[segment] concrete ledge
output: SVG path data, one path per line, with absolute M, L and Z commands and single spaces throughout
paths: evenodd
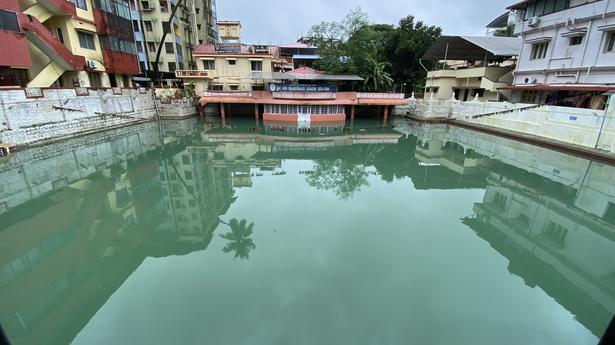
M 456 120 L 450 120 L 448 123 L 461 127 L 475 130 L 508 138 L 542 147 L 564 152 L 570 154 L 584 158 L 606 162 L 610 164 L 615 164 L 615 154 L 597 149 L 581 146 L 548 138 L 518 132 L 510 131 L 483 125 Z

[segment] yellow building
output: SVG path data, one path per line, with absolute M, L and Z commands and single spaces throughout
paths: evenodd
M 24 40 L 10 41 L 6 49 L 17 50 L 25 62 L 22 67 L 27 67 L 18 78 L 3 81 L 2 86 L 18 86 L 41 87 L 59 86 L 104 87 L 120 86 L 127 87 L 131 85 L 130 76 L 139 73 L 128 2 L 124 0 L 114 0 L 113 6 L 100 0 L 78 0 L 73 3 L 65 0 L 45 0 L 47 1 L 13 2 L 3 5 L 2 10 L 17 18 L 19 25 L 13 30 L 23 34 Z M 5 64 L 3 55 L 0 59 L 0 65 L 15 67 L 15 63 Z M 3 54 L 10 62 L 11 54 Z M 122 37 L 116 36 L 118 31 L 122 31 Z
M 513 73 L 521 46 L 520 39 L 513 37 L 479 37 L 457 36 L 442 36 L 431 46 L 422 59 L 433 61 L 434 69 L 428 72 L 425 85 L 425 95 L 428 99 L 433 94 L 434 99 L 441 100 L 447 100 L 453 97 L 458 100 L 465 101 L 471 100 L 477 96 L 482 101 L 496 100 L 501 96 L 498 89 L 511 85 L 513 80 Z
M 243 91 L 264 90 L 264 78 L 256 78 L 255 75 L 271 75 L 274 71 L 274 65 L 277 61 L 278 49 L 273 46 L 259 46 L 229 43 L 199 45 L 193 53 L 196 60 L 198 70 L 188 70 L 176 71 L 176 76 L 186 82 L 194 82 L 197 95 L 201 95 L 206 91 Z

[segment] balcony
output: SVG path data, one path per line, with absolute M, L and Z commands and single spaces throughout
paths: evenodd
M 177 70 L 176 69 L 175 74 L 177 78 L 183 78 L 190 79 L 188 78 L 201 79 L 213 79 L 213 76 L 210 76 L 208 71 L 202 70 Z

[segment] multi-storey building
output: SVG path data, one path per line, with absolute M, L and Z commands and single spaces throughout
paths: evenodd
M 141 47 L 139 52 L 140 64 L 146 76 L 152 76 L 151 71 L 156 70 L 154 65 L 165 27 L 171 26 L 164 39 L 160 56 L 158 60 L 157 71 L 162 72 L 159 78 L 161 80 L 175 79 L 174 70 L 195 69 L 196 65 L 192 52 L 197 44 L 214 42 L 216 38 L 215 19 L 215 1 L 209 0 L 183 0 L 174 17 L 171 21 L 171 13 L 179 0 L 162 0 L 158 1 L 144 0 L 139 3 L 141 17 L 135 24 L 135 31 L 139 30 L 137 45 Z
M 0 35 L 0 44 L 6 48 L 0 56 L 0 86 L 22 86 L 39 87 L 62 86 L 104 87 L 131 85 L 130 76 L 138 73 L 138 66 L 128 3 L 122 0 L 77 0 L 73 3 L 63 0 L 23 2 L 12 0 L 3 0 L 0 4 L 0 13 L 2 17 Z
M 513 90 L 513 100 L 529 103 L 545 103 L 559 105 L 595 108 L 599 109 L 604 108 L 606 99 L 602 94 L 615 88 L 615 2 L 606 0 L 525 0 L 509 7 L 515 19 L 516 32 L 523 40 L 513 86 L 504 89 Z

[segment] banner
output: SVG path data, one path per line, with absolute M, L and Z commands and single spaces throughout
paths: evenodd
M 337 85 L 327 84 L 322 85 L 320 84 L 270 84 L 268 89 L 272 92 L 293 92 L 291 93 L 300 92 L 306 92 L 329 93 L 337 93 Z

